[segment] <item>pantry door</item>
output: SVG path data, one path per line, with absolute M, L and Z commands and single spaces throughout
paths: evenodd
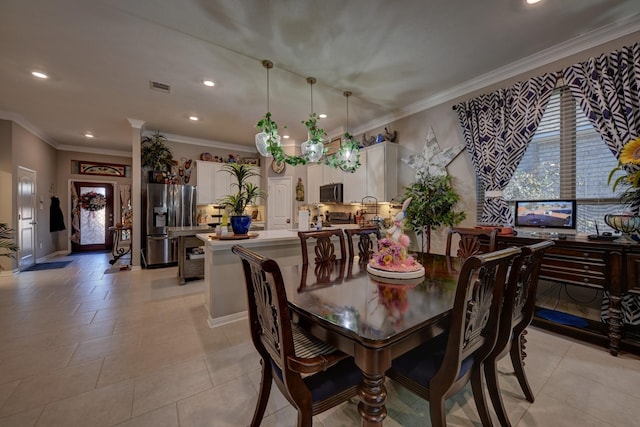
M 292 177 L 282 177 L 278 178 L 268 178 L 268 211 L 267 230 L 282 230 L 291 229 L 293 226 L 291 219 L 292 213 Z

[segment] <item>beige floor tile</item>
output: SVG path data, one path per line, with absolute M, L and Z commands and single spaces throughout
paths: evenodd
M 565 371 L 560 371 L 554 374 L 542 390 L 542 394 L 553 398 L 569 407 L 619 426 L 629 426 L 640 423 L 639 417 L 640 399 L 611 386 Z
M 544 426 L 563 427 L 574 427 L 578 426 L 583 427 L 618 427 L 636 425 L 638 424 L 624 424 L 622 425 L 606 422 L 583 411 L 565 405 L 563 401 L 544 394 L 542 394 L 523 416 L 515 427 L 540 427 Z
M 74 366 L 27 378 L 22 381 L 11 396 L 0 409 L 0 416 L 10 415 L 24 410 L 42 406 L 48 403 L 86 392 L 95 388 L 100 370 L 103 362 L 99 360 L 82 365 Z
M 207 365 L 214 385 L 217 386 L 244 375 L 251 374 L 252 379 L 257 377 L 257 381 L 256 388 L 259 383 L 261 365 L 259 355 L 251 343 L 246 342 L 241 344 L 236 345 L 208 353 L 206 360 Z
M 40 416 L 44 408 L 45 407 L 41 407 L 25 411 L 6 417 L 0 418 L 0 427 L 34 427 Z
M 195 360 L 190 362 L 174 365 L 166 368 L 160 372 L 136 378 L 133 405 L 133 417 L 159 408 L 170 403 L 183 399 L 212 387 L 205 362 L 201 360 Z
M 61 368 L 67 365 L 77 345 L 70 345 L 47 349 L 37 352 L 27 353 L 6 359 L 0 361 L 0 384 Z
M 255 403 L 256 393 L 249 379 L 243 376 L 227 383 L 222 386 L 210 389 L 178 402 L 178 413 L 181 426 L 198 427 L 210 427 L 215 419 L 215 427 L 235 427 L 248 425 L 251 420 Z
M 117 424 L 117 427 L 180 427 L 179 424 L 177 412 L 177 403 L 172 403 L 163 407 L 131 419 L 120 424 Z
M 113 425 L 131 418 L 131 411 L 133 395 L 133 380 L 120 383 L 101 388 L 79 395 L 49 404 L 45 408 L 35 427 L 85 426 L 100 427 Z
M 111 356 L 116 354 L 120 355 L 134 353 L 139 349 L 139 335 L 136 333 L 130 333 L 128 334 L 119 334 L 85 341 L 79 344 L 77 349 L 74 353 L 71 363 L 75 364 L 90 360 Z

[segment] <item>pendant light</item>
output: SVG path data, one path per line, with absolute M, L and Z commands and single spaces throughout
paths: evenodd
M 303 158 L 312 163 L 318 162 L 324 154 L 324 145 L 322 142 L 322 138 L 326 135 L 323 129 L 317 127 L 317 122 L 318 118 L 313 109 L 313 86 L 316 82 L 315 77 L 308 77 L 306 82 L 310 84 L 311 92 L 311 110 L 309 120 L 301 122 L 307 127 L 308 133 L 308 140 L 301 144 L 301 153 Z
M 277 124 L 271 120 L 271 114 L 269 108 L 269 70 L 273 67 L 273 63 L 268 60 L 263 60 L 262 63 L 263 67 L 267 70 L 267 112 L 257 125 L 262 131 L 256 134 L 255 139 L 256 149 L 258 150 L 259 154 L 265 157 L 272 157 L 272 151 L 281 146 L 281 137 L 277 133 Z
M 344 137 L 336 156 L 338 165 L 343 171 L 353 173 L 360 167 L 359 156 L 359 144 L 349 132 L 349 98 L 353 93 L 350 91 L 344 91 L 343 95 L 346 99 L 346 132 L 344 133 Z

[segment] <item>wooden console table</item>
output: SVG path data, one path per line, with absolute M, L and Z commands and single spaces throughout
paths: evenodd
M 555 282 L 566 283 L 578 286 L 604 289 L 609 292 L 609 320 L 608 324 L 587 319 L 588 327 L 582 328 L 564 325 L 538 317 L 534 318 L 533 324 L 549 330 L 607 347 L 612 355 L 617 355 L 620 348 L 640 355 L 640 341 L 625 334 L 622 318 L 621 300 L 626 293 L 640 295 L 640 245 L 632 243 L 621 243 L 613 241 L 590 240 L 586 238 L 569 236 L 563 239 L 539 235 L 528 235 L 508 236 L 498 236 L 498 248 L 527 245 L 543 240 L 553 240 L 556 244 L 546 251 L 539 278 Z

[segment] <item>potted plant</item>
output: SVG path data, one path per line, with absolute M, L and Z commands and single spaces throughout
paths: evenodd
M 7 223 L 0 223 L 0 256 L 15 258 L 15 254 L 19 249 L 14 240 L 14 230 L 8 227 Z M 2 267 L 0 264 L 0 271 Z
M 224 165 L 222 170 L 230 174 L 235 181 L 231 183 L 231 188 L 237 191 L 226 196 L 219 201 L 222 205 L 230 211 L 230 220 L 234 234 L 239 235 L 247 234 L 251 223 L 251 215 L 246 215 L 245 210 L 248 205 L 255 204 L 258 198 L 265 198 L 267 194 L 260 190 L 258 186 L 249 181 L 249 177 L 260 176 L 251 166 L 239 163 L 230 163 Z
M 151 135 L 143 136 L 141 143 L 141 163 L 142 167 L 150 168 L 149 175 L 149 182 L 158 182 L 156 178 L 158 174 L 166 171 L 170 171 L 173 164 L 173 156 L 170 150 L 165 143 L 167 139 L 157 131 Z
M 431 230 L 443 225 L 452 226 L 461 222 L 466 216 L 465 212 L 453 210 L 460 197 L 454 192 L 451 186 L 451 176 L 447 175 L 441 176 L 426 175 L 420 181 L 416 182 L 405 188 L 404 200 L 412 197 L 412 201 L 408 206 L 406 210 L 407 227 L 411 229 L 421 238 L 421 252 L 424 252 L 426 238 L 426 253 L 430 253 Z

